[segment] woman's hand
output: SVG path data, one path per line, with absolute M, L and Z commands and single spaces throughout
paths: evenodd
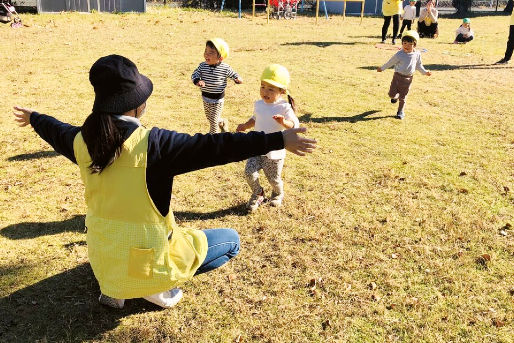
M 303 156 L 307 153 L 311 153 L 316 147 L 317 141 L 312 139 L 307 138 L 297 135 L 300 133 L 304 133 L 308 130 L 303 127 L 299 128 L 295 128 L 289 129 L 282 131 L 284 142 L 284 148 L 293 153 L 298 155 Z
M 17 106 L 13 106 L 15 110 L 21 112 L 21 113 L 12 112 L 14 113 L 12 114 L 16 117 L 15 120 L 21 128 L 30 124 L 30 117 L 33 111 L 33 110 Z

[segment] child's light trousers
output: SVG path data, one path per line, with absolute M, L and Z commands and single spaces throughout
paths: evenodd
M 274 195 L 283 195 L 283 182 L 281 178 L 281 175 L 285 159 L 275 159 L 277 160 L 270 159 L 264 155 L 249 158 L 246 163 L 245 172 L 246 179 L 252 190 L 253 194 L 257 195 L 261 192 L 262 188 L 259 182 L 259 171 L 262 169 L 271 186 Z

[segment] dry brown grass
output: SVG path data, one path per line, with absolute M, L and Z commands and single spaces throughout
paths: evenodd
M 514 74 L 512 67 L 490 67 L 504 52 L 508 26 L 507 17 L 482 17 L 472 19 L 477 40 L 467 45 L 450 45 L 459 20 L 441 19 L 441 38 L 419 44 L 429 51 L 422 56 L 433 77 L 416 76 L 408 99 L 405 122 L 389 117 L 396 113 L 386 96 L 392 70 L 379 74 L 373 71 L 394 53 L 374 48 L 382 22 L 380 18 L 359 19 L 334 17 L 315 25 L 312 16 L 266 24 L 262 17 L 237 19 L 235 15 L 155 7 L 146 14 L 68 14 L 23 16 L 24 28 L 16 30 L 1 25 L 2 48 L 0 55 L 3 98 L 0 143 L 0 342 L 104 341 L 109 342 L 234 342 L 299 342 L 511 342 L 514 334 L 514 267 L 513 230 L 504 226 L 514 223 L 514 130 L 512 89 Z M 30 107 L 80 126 L 91 107 L 93 95 L 87 76 L 90 65 L 100 56 L 116 53 L 130 57 L 155 85 L 143 123 L 190 133 L 208 131 L 198 91 L 190 82 L 190 75 L 202 58 L 204 40 L 214 36 L 225 37 L 234 52 L 227 62 L 242 75 L 246 83 L 228 88 L 224 112 L 233 124 L 246 120 L 258 95 L 258 77 L 266 63 L 281 62 L 292 72 L 292 92 L 300 106 L 298 117 L 320 144 L 315 154 L 305 158 L 288 155 L 284 172 L 286 188 L 285 206 L 278 210 L 266 206 L 249 216 L 242 209 L 250 193 L 243 177 L 243 162 L 176 177 L 172 205 L 180 224 L 199 228 L 234 227 L 242 238 L 241 254 L 227 266 L 184 285 L 185 299 L 174 309 L 161 311 L 140 300 L 129 301 L 123 311 L 110 311 L 97 304 L 98 287 L 87 263 L 83 217 L 85 209 L 77 167 L 57 155 L 29 129 L 17 129 L 9 115 L 14 104 Z

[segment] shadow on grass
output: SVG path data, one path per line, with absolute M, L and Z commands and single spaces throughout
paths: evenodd
M 514 66 L 505 65 L 487 64 L 478 64 L 458 65 L 454 65 L 434 64 L 428 64 L 423 66 L 429 70 L 435 70 L 442 71 L 446 70 L 469 69 L 514 69 Z
M 226 209 L 222 209 L 206 213 L 186 211 L 178 211 L 174 212 L 175 219 L 178 221 L 189 221 L 198 220 L 215 219 L 223 217 L 230 215 L 245 216 L 248 214 L 248 210 L 246 208 L 246 203 L 240 204 Z
M 100 335 L 118 326 L 122 318 L 134 314 L 158 310 L 158 307 L 141 299 L 128 300 L 122 310 L 111 309 L 98 304 L 99 287 L 89 264 L 86 263 L 28 286 L 0 299 L 0 342 L 33 342 L 37 341 L 46 342 L 76 342 L 98 340 Z
M 36 159 L 44 158 L 53 157 L 59 156 L 60 154 L 54 151 L 39 151 L 37 152 L 22 154 L 18 155 L 9 157 L 8 156 L 7 161 L 22 161 Z
M 368 44 L 365 42 L 291 42 L 287 43 L 280 44 L 283 46 L 294 46 L 307 45 L 311 45 L 323 48 L 325 48 L 332 45 L 349 45 L 364 44 Z
M 391 115 L 387 116 L 368 117 L 374 114 L 380 112 L 379 110 L 373 110 L 371 111 L 367 111 L 353 116 L 347 117 L 331 117 L 311 118 L 312 114 L 308 113 L 298 118 L 300 122 L 305 123 L 312 122 L 317 123 L 340 122 L 346 122 L 355 123 L 361 121 L 365 121 L 382 119 L 389 118 L 394 118 L 396 117 Z
M 85 228 L 85 215 L 75 215 L 74 217 L 60 222 L 48 222 L 44 223 L 36 222 L 29 222 L 10 225 L 0 230 L 0 235 L 13 240 L 22 239 L 28 239 L 46 235 L 51 235 L 69 231 L 78 232 L 84 232 Z
M 514 69 L 514 66 L 510 65 L 482 64 L 460 65 L 456 65 L 434 64 L 425 64 L 424 66 L 427 70 L 438 71 L 454 70 L 463 69 Z M 361 66 L 357 69 L 376 70 L 377 66 Z

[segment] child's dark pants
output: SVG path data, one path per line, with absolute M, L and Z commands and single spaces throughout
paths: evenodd
M 406 26 L 408 30 L 411 30 L 412 20 L 408 20 L 404 19 L 402 22 L 402 24 L 399 35 L 401 36 L 405 28 Z
M 462 33 L 458 35 L 457 36 L 455 39 L 457 42 L 461 42 L 465 43 L 470 41 L 473 40 L 473 36 L 465 37 Z

